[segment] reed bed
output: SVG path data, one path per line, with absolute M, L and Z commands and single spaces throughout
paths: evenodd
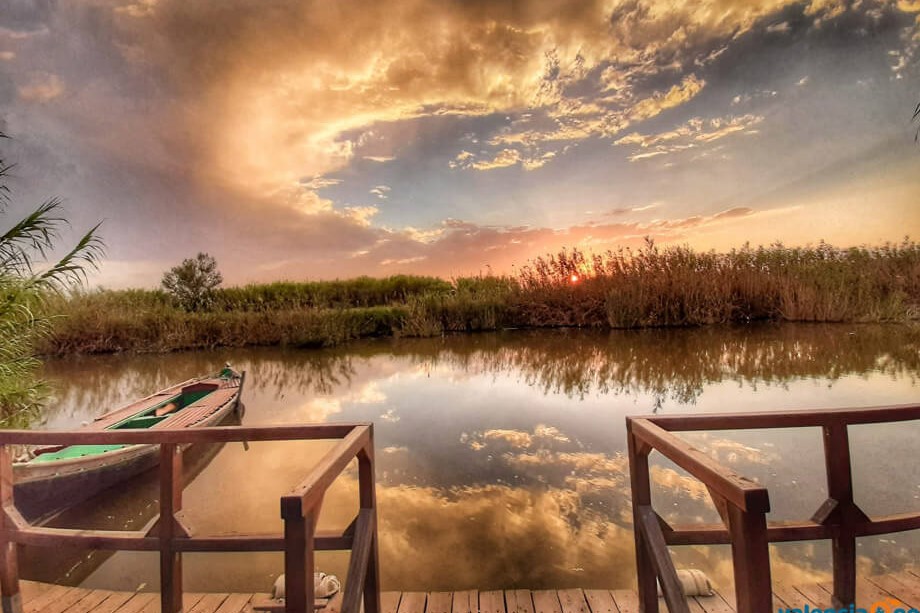
M 578 250 L 565 250 L 532 260 L 515 276 L 480 276 L 446 281 L 431 277 L 402 276 L 307 283 L 286 282 L 221 289 L 208 312 L 185 312 L 164 292 L 155 290 L 91 291 L 58 298 L 50 306 L 57 314 L 54 332 L 39 350 L 50 355 L 127 351 L 164 351 L 222 346 L 275 345 L 322 347 L 373 336 L 425 336 L 506 328 L 564 327 L 625 328 L 704 325 L 761 321 L 870 322 L 915 320 L 920 314 L 920 245 L 907 240 L 879 247 L 837 248 L 824 243 L 811 247 L 745 247 L 725 253 L 703 252 L 680 246 L 661 248 L 650 242 L 640 249 L 588 254 Z

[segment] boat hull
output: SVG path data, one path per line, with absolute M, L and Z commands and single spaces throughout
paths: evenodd
M 159 445 L 131 445 L 125 447 L 86 457 L 38 463 L 22 463 L 13 465 L 15 506 L 26 520 L 32 523 L 44 523 L 56 514 L 159 465 Z M 225 419 L 239 411 L 241 385 L 237 393 L 206 417 L 189 427 L 203 427 L 220 425 Z

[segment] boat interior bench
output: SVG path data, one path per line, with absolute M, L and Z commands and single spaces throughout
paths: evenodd
M 160 420 L 150 427 L 155 429 L 172 428 L 182 428 L 196 423 L 208 417 L 231 400 L 237 392 L 236 388 L 226 388 L 216 390 L 199 400 L 163 418 L 156 418 Z

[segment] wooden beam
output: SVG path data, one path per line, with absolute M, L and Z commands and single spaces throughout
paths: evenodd
M 17 527 L 11 520 L 10 515 L 4 511 L 9 508 L 15 510 L 14 499 L 12 460 L 9 448 L 5 445 L 0 445 L 0 507 L 4 512 L 0 513 L 0 612 L 5 613 L 22 613 L 23 609 L 22 600 L 20 591 L 18 561 L 16 545 L 12 537 Z
M 352 552 L 349 561 L 346 577 L 342 608 L 342 613 L 359 613 L 361 603 L 364 592 L 365 581 L 367 576 L 370 557 L 376 528 L 374 515 L 372 509 L 360 509 Z
M 796 427 L 820 427 L 836 424 L 845 424 L 854 425 L 915 420 L 920 419 L 920 404 L 903 404 L 861 408 L 819 409 L 807 410 L 756 412 L 718 413 L 661 416 L 655 415 L 635 417 L 649 420 L 668 431 L 684 431 L 787 428 Z
M 160 482 L 160 518 L 159 529 L 160 557 L 160 581 L 161 609 L 162 613 L 180 613 L 182 609 L 182 574 L 181 553 L 174 548 L 173 541 L 176 537 L 175 513 L 181 510 L 183 481 L 182 476 L 182 457 L 180 448 L 175 444 L 167 443 L 161 445 L 159 470 Z
M 674 434 L 656 425 L 647 419 L 626 417 L 633 435 L 648 443 L 663 455 L 701 481 L 705 485 L 734 505 L 744 510 L 765 513 L 770 509 L 767 489 L 723 466 L 706 454 L 693 447 Z
M 0 430 L 0 444 L 44 445 L 111 444 L 151 444 L 170 443 L 175 444 L 261 441 L 343 439 L 356 428 L 369 427 L 369 423 L 331 424 L 326 423 L 285 426 L 229 426 L 171 429 L 72 430 L 68 431 L 34 430 Z
M 770 564 L 765 514 L 761 512 L 747 512 L 735 506 L 729 506 L 729 521 L 736 595 L 737 613 L 772 613 L 772 592 Z
M 366 425 L 353 428 L 344 439 L 323 456 L 319 463 L 315 466 L 306 479 L 294 488 L 292 492 L 281 498 L 281 512 L 282 518 L 295 518 L 311 511 L 313 507 L 323 495 L 325 491 L 364 446 L 368 445 L 370 428 Z
M 648 551 L 662 590 L 669 613 L 690 613 L 684 594 L 663 535 L 661 529 L 658 516 L 650 505 L 642 505 L 639 509 L 640 524 L 635 528 L 642 531 L 644 544 Z
M 632 431 L 634 422 L 627 417 L 627 436 L 632 504 L 637 575 L 637 590 L 640 603 L 640 613 L 658 613 L 659 609 L 655 576 L 655 568 L 645 545 L 643 532 L 639 528 L 641 523 L 640 508 L 645 506 L 652 507 L 648 458 L 651 448 L 640 440 Z

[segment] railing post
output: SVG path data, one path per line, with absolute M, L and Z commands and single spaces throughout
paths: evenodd
M 314 553 L 314 538 L 317 518 L 319 511 L 317 507 L 305 514 L 301 512 L 291 517 L 284 517 L 284 530 L 285 546 L 284 557 L 285 579 L 285 613 L 312 613 L 315 598 L 314 581 L 315 566 Z
M 374 458 L 373 424 L 369 428 L 369 441 L 366 447 L 357 455 L 358 461 L 360 506 L 371 511 L 373 523 L 373 532 L 363 592 L 364 613 L 379 613 L 381 609 L 380 596 L 377 517 L 376 512 L 375 467 Z
M 828 497 L 836 502 L 829 516 L 823 522 L 832 525 L 833 606 L 843 608 L 855 603 L 856 579 L 855 549 L 856 549 L 854 522 L 860 519 L 868 520 L 854 503 L 852 481 L 850 453 L 847 426 L 844 422 L 822 426 L 823 433 L 828 493 Z
M 632 498 L 633 522 L 639 603 L 641 613 L 658 613 L 659 608 L 657 592 L 656 571 L 642 534 L 639 510 L 642 506 L 651 506 L 651 498 L 648 459 L 651 447 L 636 438 L 632 431 L 632 421 L 627 417 L 627 434 Z
M 766 511 L 755 509 L 747 511 L 733 504 L 728 504 L 727 511 L 735 582 L 737 613 L 770 613 L 772 609 L 772 588 L 766 519 Z
M 180 613 L 182 609 L 182 574 L 181 553 L 176 550 L 174 540 L 177 534 L 176 527 L 176 512 L 180 511 L 182 506 L 182 455 L 178 445 L 171 443 L 163 443 L 160 447 L 160 464 L 159 468 L 160 486 L 160 515 L 159 520 L 161 613 Z
M 19 581 L 18 561 L 16 545 L 9 537 L 9 532 L 13 529 L 5 512 L 6 508 L 14 506 L 13 490 L 14 484 L 11 454 L 7 445 L 0 445 L 0 599 L 2 599 L 2 613 L 23 613 Z

